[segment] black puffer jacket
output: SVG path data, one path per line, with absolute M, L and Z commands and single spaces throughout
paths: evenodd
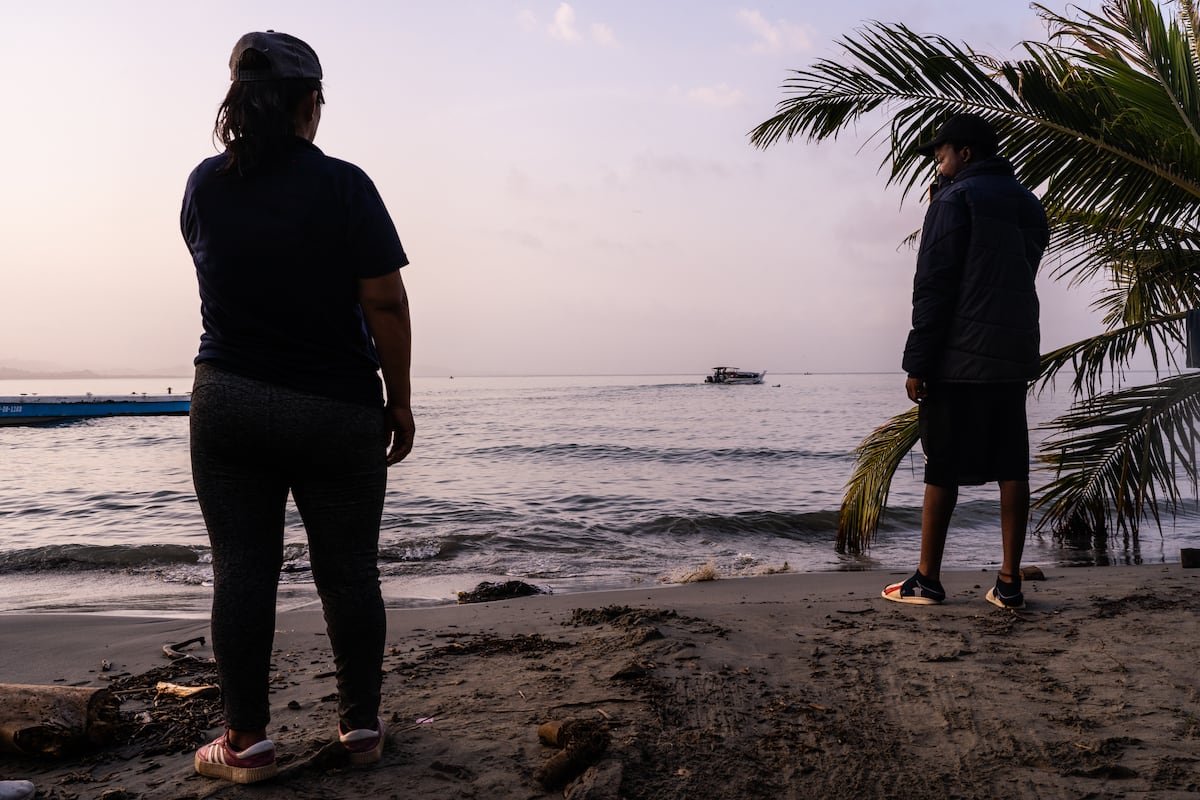
M 969 166 L 934 195 L 924 221 L 914 282 L 912 326 L 904 351 L 903 368 L 911 376 L 930 381 L 985 383 L 1031 381 L 1038 375 L 1040 353 L 1039 306 L 1034 279 L 1049 237 L 1045 213 L 1038 199 L 1016 181 L 1010 162 L 997 156 Z

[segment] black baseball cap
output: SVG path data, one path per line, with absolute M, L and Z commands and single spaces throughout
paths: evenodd
M 323 78 L 323 71 L 316 53 L 307 43 L 291 35 L 268 30 L 264 32 L 253 32 L 243 35 L 235 45 L 230 58 L 231 81 L 255 81 L 297 78 L 319 80 Z M 263 56 L 268 63 L 269 67 L 254 69 L 238 68 L 242 55 L 249 50 L 254 50 Z
M 917 147 L 917 152 L 924 156 L 931 156 L 937 147 L 948 142 L 961 145 L 973 145 L 988 154 L 994 154 L 998 147 L 998 137 L 990 122 L 976 114 L 962 113 L 950 116 L 939 128 L 932 141 Z

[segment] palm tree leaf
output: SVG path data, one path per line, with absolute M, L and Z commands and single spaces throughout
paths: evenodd
M 914 407 L 894 417 L 871 433 L 855 450 L 856 464 L 852 476 L 847 484 L 840 512 L 836 551 L 858 553 L 866 551 L 876 535 L 882 511 L 886 506 L 892 478 L 900 462 L 919 440 L 918 409 Z
M 1200 267 L 1193 254 L 1200 253 L 1200 232 L 1191 223 L 1186 227 L 1163 225 L 1127 225 L 1109 226 L 1093 212 L 1081 210 L 1062 210 L 1055 220 L 1055 243 L 1061 259 L 1052 274 L 1055 279 L 1067 279 L 1072 286 L 1088 284 L 1121 273 L 1125 260 L 1146 259 L 1150 253 L 1164 262 L 1173 261 L 1176 275 L 1173 281 L 1194 293 L 1200 282 Z M 1192 302 L 1190 293 L 1183 304 Z
M 798 136 L 813 142 L 831 138 L 878 109 L 891 112 L 890 145 L 883 164 L 891 166 L 888 182 L 900 185 L 905 195 L 930 176 L 929 162 L 914 151 L 914 142 L 931 139 L 935 124 L 952 111 L 973 111 L 993 122 L 1026 185 L 1046 186 L 1044 201 L 1052 214 L 1087 207 L 1110 227 L 1192 222 L 1200 192 L 1200 140 L 1195 136 L 1196 90 L 1190 46 L 1178 25 L 1167 25 L 1151 0 L 1124 0 L 1113 5 L 1135 7 L 1135 13 L 1070 20 L 1041 9 L 1058 40 L 1082 43 L 1072 49 L 1027 42 L 1025 60 L 1002 63 L 937 36 L 920 36 L 902 25 L 873 24 L 840 42 L 852 62 L 846 65 L 826 59 L 793 74 L 783 85 L 787 95 L 770 118 L 750 132 L 751 143 L 762 148 Z M 1160 41 L 1175 48 L 1165 66 L 1140 56 Z M 1164 82 L 1164 70 L 1182 66 L 1190 79 Z
M 1099 536 L 1114 528 L 1136 535 L 1141 521 L 1149 517 L 1160 526 L 1160 501 L 1174 512 L 1181 498 L 1178 482 L 1182 479 L 1197 487 L 1197 420 L 1200 416 L 1200 375 L 1190 374 L 1167 378 L 1157 383 L 1102 395 L 1081 404 L 1050 425 L 1061 433 L 1044 443 L 1038 458 L 1056 471 L 1056 479 L 1041 491 L 1033 507 L 1042 511 L 1037 529 L 1048 527 L 1061 536 L 1083 531 Z
M 1072 343 L 1043 354 L 1041 362 L 1041 374 L 1035 382 L 1041 391 L 1053 383 L 1062 370 L 1069 368 L 1074 372 L 1071 388 L 1076 396 L 1090 396 L 1103 388 L 1105 376 L 1109 375 L 1113 386 L 1120 383 L 1130 359 L 1136 354 L 1139 344 L 1145 344 L 1150 354 L 1155 370 L 1159 369 L 1159 350 L 1163 352 L 1170 364 L 1174 365 L 1174 357 L 1168 346 L 1182 342 L 1181 323 L 1187 312 L 1181 312 L 1165 317 L 1143 321 L 1110 330 L 1098 335 Z

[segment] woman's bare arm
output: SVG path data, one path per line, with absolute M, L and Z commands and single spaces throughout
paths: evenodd
M 402 460 L 412 451 L 415 427 L 411 409 L 411 327 L 408 298 L 399 270 L 382 276 L 359 280 L 359 300 L 380 361 L 386 393 L 386 409 L 392 433 L 387 459 L 389 466 Z

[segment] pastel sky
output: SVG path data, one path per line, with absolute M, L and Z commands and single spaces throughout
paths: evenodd
M 228 52 L 242 32 L 271 28 L 299 35 L 316 49 L 325 67 L 327 104 L 316 143 L 327 153 L 357 163 L 375 180 L 413 262 L 403 272 L 412 303 L 417 374 L 701 373 L 718 362 L 775 371 L 897 371 L 907 327 L 914 255 L 900 240 L 919 227 L 924 206 L 887 189 L 869 127 L 822 146 L 795 142 L 759 152 L 748 144 L 747 131 L 772 114 L 788 71 L 840 52 L 835 40 L 869 20 L 898 21 L 1005 56 L 1019 40 L 1044 37 L 1044 27 L 1025 0 L 714 2 L 695 0 L 368 2 L 217 0 L 201 3 L 71 0 L 45 4 L 0 0 L 0 51 L 6 118 L 0 137 L 7 160 L 0 189 L 0 365 L 188 371 L 199 336 L 199 306 L 191 262 L 177 229 L 183 182 L 197 161 L 214 153 L 212 119 L 228 84 Z M 1051 347 L 1086 336 L 1097 326 L 1088 295 L 1042 278 L 1044 346 Z

